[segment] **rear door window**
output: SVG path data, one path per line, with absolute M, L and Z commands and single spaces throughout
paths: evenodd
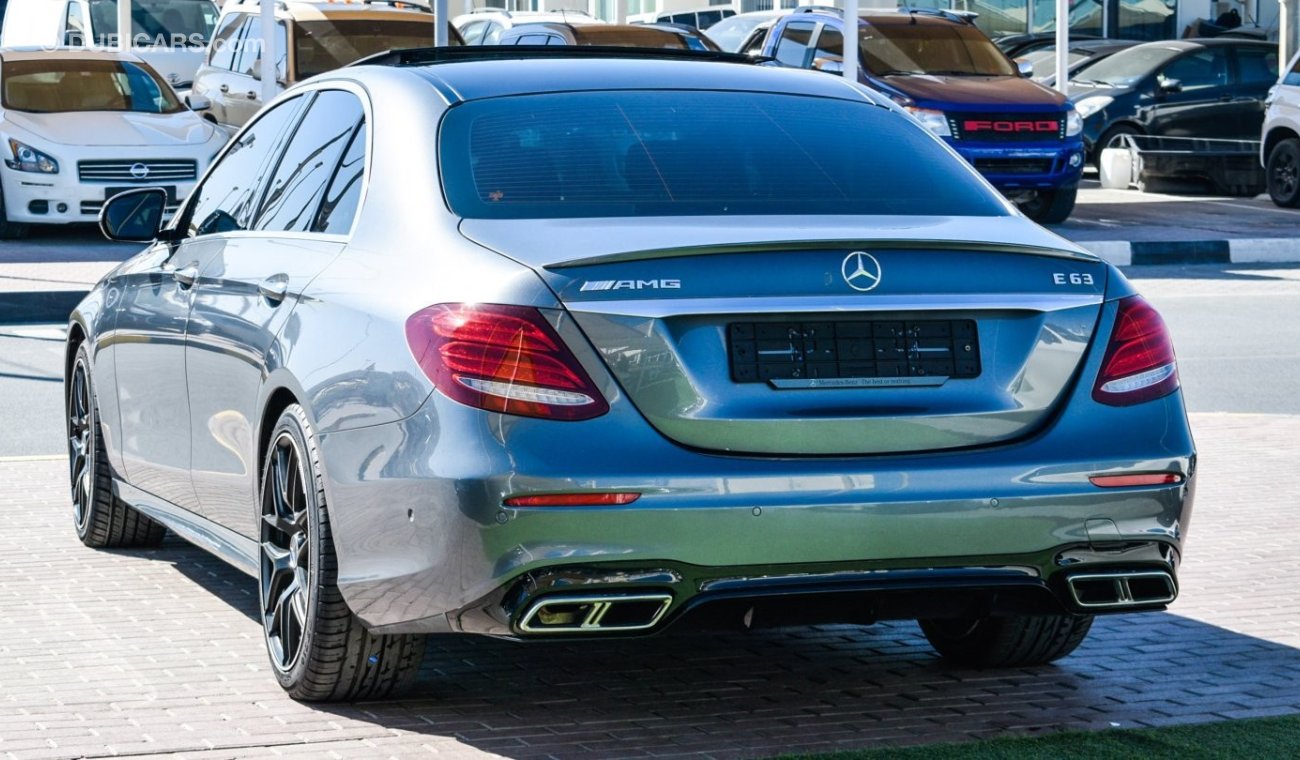
M 366 162 L 367 126 L 364 120 L 355 127 L 351 141 L 327 190 L 313 228 L 314 231 L 335 234 L 346 234 L 351 230 L 360 201 Z
M 1252 46 L 1248 48 L 1238 48 L 1237 53 L 1238 73 L 1239 83 L 1246 85 L 1271 85 L 1277 81 L 1279 69 L 1277 49 L 1263 49 Z
M 340 90 L 325 90 L 318 93 L 296 128 L 270 179 L 261 210 L 252 228 L 268 231 L 308 231 L 316 217 L 321 200 L 359 121 L 363 118 L 364 112 L 361 102 L 353 93 Z

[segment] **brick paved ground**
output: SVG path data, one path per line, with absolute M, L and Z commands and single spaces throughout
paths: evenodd
M 1300 567 L 1294 508 L 1300 500 L 1300 470 L 1295 466 L 1300 417 L 1206 414 L 1193 417 L 1202 455 L 1200 488 L 1183 577 L 1183 595 L 1169 613 L 1103 618 L 1077 653 L 1053 667 L 984 672 L 942 668 L 913 624 L 659 638 L 636 642 L 524 646 L 479 639 L 435 640 L 418 694 L 404 702 L 314 707 L 285 699 L 270 675 L 254 613 L 256 594 L 248 578 L 178 540 L 152 552 L 96 552 L 76 543 L 65 496 L 63 461 L 0 462 L 0 758 L 179 754 L 195 758 L 292 756 L 373 758 L 393 756 L 606 758 L 681 755 L 724 758 L 981 737 L 1011 732 L 1165 724 L 1300 712 L 1300 608 L 1291 586 Z

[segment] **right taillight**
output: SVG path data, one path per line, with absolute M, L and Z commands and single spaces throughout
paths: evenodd
M 406 321 L 406 335 L 409 347 L 424 373 L 442 394 L 467 405 L 496 412 L 560 420 L 585 420 L 607 413 L 609 405 L 556 332 L 536 308 L 488 304 L 438 304 L 415 313 Z
M 1179 386 L 1176 362 L 1171 339 L 1163 320 L 1153 307 L 1138 295 L 1119 300 L 1117 317 L 1092 395 L 1096 401 L 1115 406 L 1126 406 L 1162 397 L 1175 391 Z

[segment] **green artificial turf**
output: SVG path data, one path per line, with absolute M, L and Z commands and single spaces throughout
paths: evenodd
M 1037 737 L 1005 737 L 968 743 L 886 748 L 801 757 L 807 760 L 877 760 L 881 758 L 904 760 L 1056 760 L 1060 758 L 1085 758 L 1089 760 L 1125 760 L 1153 758 L 1222 758 L 1226 760 L 1257 760 L 1261 758 L 1300 758 L 1300 715 L 1150 729 L 1122 729 L 1091 731 L 1072 731 Z

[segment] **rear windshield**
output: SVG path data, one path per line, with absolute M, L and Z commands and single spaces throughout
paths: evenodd
M 444 188 L 453 211 L 463 217 L 496 219 L 637 216 L 840 214 L 943 215 L 1001 216 L 1007 213 L 1000 201 L 959 158 L 952 155 L 922 128 L 900 114 L 864 102 L 760 93 L 680 91 L 620 91 L 519 96 L 471 102 L 452 108 L 443 121 L 440 146 Z
M 295 22 L 295 51 L 298 80 L 343 67 L 362 58 L 393 49 L 433 46 L 434 40 L 434 23 L 432 15 L 401 20 L 391 19 L 342 19 Z M 459 36 L 452 32 L 450 44 L 458 44 Z
M 4 108 L 30 112 L 118 111 L 148 113 L 172 113 L 180 111 L 182 107 L 170 87 L 161 81 L 153 70 L 144 65 L 125 61 L 103 60 L 50 60 L 8 61 L 0 69 L 0 87 L 3 91 Z

